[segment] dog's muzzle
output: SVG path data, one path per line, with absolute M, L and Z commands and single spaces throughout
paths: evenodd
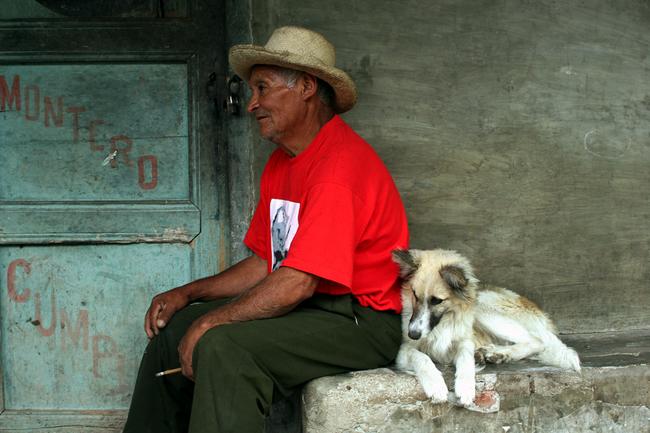
M 414 322 L 409 323 L 408 334 L 409 338 L 416 340 L 420 339 L 423 335 L 423 324 L 421 320 Z M 427 324 L 428 328 L 424 334 L 427 334 L 439 323 L 440 319 L 432 314 L 431 314 L 429 318 L 429 322 Z

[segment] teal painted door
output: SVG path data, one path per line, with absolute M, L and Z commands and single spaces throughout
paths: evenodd
M 139 360 L 146 344 L 142 318 L 153 294 L 218 271 L 226 263 L 227 241 L 220 236 L 225 232 L 222 136 L 215 102 L 220 92 L 215 83 L 224 81 L 222 10 L 219 1 L 116 2 L 112 7 L 101 1 L 78 3 L 61 1 L 45 9 L 44 2 L 16 0 L 0 12 L 0 122 L 0 354 L 2 386 L 0 390 L 0 431 L 103 432 L 119 429 L 130 398 Z

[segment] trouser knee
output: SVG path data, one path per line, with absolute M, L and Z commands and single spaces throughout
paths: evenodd
M 196 374 L 201 368 L 216 368 L 222 371 L 242 365 L 242 363 L 248 363 L 252 358 L 252 354 L 238 343 L 229 331 L 229 324 L 211 329 L 200 338 L 195 347 L 193 355 L 193 368 Z

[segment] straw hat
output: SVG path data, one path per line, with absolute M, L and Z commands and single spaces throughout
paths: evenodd
M 303 71 L 320 78 L 331 86 L 335 93 L 335 112 L 340 113 L 350 110 L 355 104 L 357 97 L 355 85 L 351 78 L 343 71 L 335 67 L 335 48 L 321 34 L 299 27 L 288 26 L 276 29 L 271 36 L 265 46 L 249 45 L 234 45 L 229 52 L 229 62 L 236 74 L 246 81 L 250 78 L 251 68 L 255 65 L 273 65 Z

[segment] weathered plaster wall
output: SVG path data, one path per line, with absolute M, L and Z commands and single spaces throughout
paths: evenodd
M 257 140 L 254 133 L 252 119 L 248 115 L 231 116 L 224 114 L 226 130 L 229 165 L 229 187 L 230 233 L 231 239 L 230 248 L 231 262 L 235 262 L 250 254 L 242 242 L 249 221 L 255 206 L 257 184 L 253 161 L 260 158 L 255 156 L 261 147 L 255 144 Z M 226 5 L 226 48 L 236 44 L 251 43 L 252 39 L 250 24 L 251 9 L 249 0 L 227 0 Z M 243 109 L 245 101 L 245 91 L 240 90 Z M 228 77 L 232 76 L 233 72 L 229 70 Z
M 650 299 L 650 84 L 650 2 L 642 0 L 567 2 L 541 0 L 396 2 L 384 0 L 280 1 L 253 0 L 244 7 L 249 8 L 248 36 L 262 45 L 274 27 L 289 24 L 303 25 L 324 33 L 337 47 L 338 63 L 357 81 L 360 97 L 357 107 L 344 117 L 375 147 L 393 173 L 407 207 L 414 248 L 442 247 L 456 249 L 472 258 L 480 279 L 518 289 L 540 303 L 556 320 L 562 333 L 648 327 L 647 316 Z M 249 157 L 255 186 L 271 146 L 249 137 L 255 149 Z

